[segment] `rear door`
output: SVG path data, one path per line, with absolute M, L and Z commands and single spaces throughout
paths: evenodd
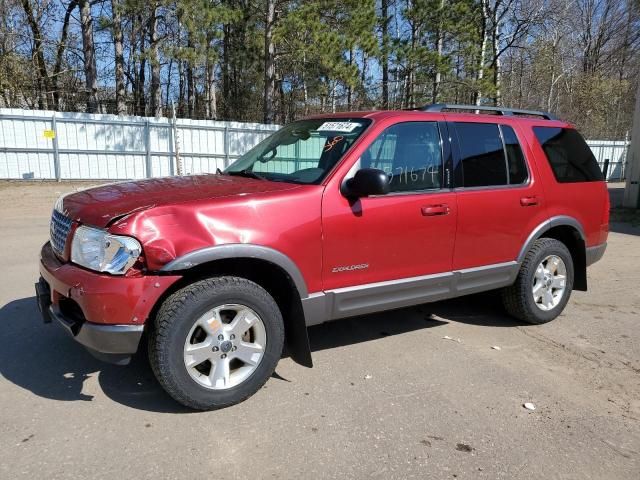
M 543 191 L 537 182 L 533 165 L 525 160 L 525 152 L 514 128 L 506 124 L 486 123 L 479 121 L 449 122 L 452 134 L 454 157 L 454 178 L 458 209 L 457 231 L 453 257 L 453 269 L 458 270 L 499 264 L 516 260 L 521 249 L 531 231 L 546 218 Z

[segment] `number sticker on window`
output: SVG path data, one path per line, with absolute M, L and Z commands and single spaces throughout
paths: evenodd
M 317 131 L 328 131 L 343 132 L 350 133 L 356 128 L 360 126 L 360 123 L 347 121 L 343 122 L 335 121 L 325 122 L 319 127 L 318 127 Z

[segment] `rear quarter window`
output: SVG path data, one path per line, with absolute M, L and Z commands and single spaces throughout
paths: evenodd
M 592 152 L 580 134 L 574 129 L 554 127 L 533 127 L 534 133 L 542 147 L 556 179 L 560 183 L 603 181 L 603 175 Z

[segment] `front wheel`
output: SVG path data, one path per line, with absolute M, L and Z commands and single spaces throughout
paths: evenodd
M 508 313 L 517 318 L 531 324 L 539 324 L 546 323 L 556 318 L 564 309 L 570 297 L 572 291 L 574 275 L 574 268 L 571 255 L 566 246 L 560 241 L 549 238 L 543 238 L 535 241 L 532 247 L 526 255 L 517 278 L 514 284 L 503 289 L 502 295 L 504 305 Z
M 188 407 L 201 410 L 207 410 L 225 407 L 241 402 L 261 388 L 274 371 L 282 353 L 284 338 L 284 328 L 281 313 L 275 301 L 262 287 L 246 279 L 235 277 L 217 277 L 196 282 L 176 292 L 165 301 L 158 312 L 149 342 L 149 357 L 152 368 L 161 385 L 175 400 Z

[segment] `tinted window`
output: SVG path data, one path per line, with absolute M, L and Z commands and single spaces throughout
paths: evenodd
M 386 129 L 369 147 L 362 155 L 360 161 L 360 168 L 376 168 L 384 170 L 390 177 L 390 192 L 411 191 L 440 188 L 442 176 L 442 158 L 438 125 L 434 122 L 408 122 L 394 125 Z
M 497 124 L 467 123 L 455 123 L 460 149 L 463 174 L 463 187 L 491 186 L 507 184 L 507 171 L 503 145 Z
M 603 181 L 603 175 L 592 152 L 582 137 L 576 130 L 551 127 L 534 127 L 533 130 L 545 153 L 553 171 L 557 181 L 561 183 L 597 181 Z
M 528 173 L 525 162 L 524 156 L 514 130 L 508 126 L 502 125 L 501 128 L 503 136 L 507 158 L 509 181 L 510 184 L 521 184 L 526 182 L 528 178 Z

